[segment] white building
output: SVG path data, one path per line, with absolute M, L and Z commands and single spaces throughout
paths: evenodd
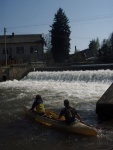
M 6 39 L 4 35 L 0 36 L 0 62 L 1 64 L 5 64 L 7 60 L 7 64 L 13 61 L 15 63 L 23 63 L 37 61 L 43 61 L 43 50 L 45 42 L 43 36 L 42 38 L 42 34 L 33 34 L 19 35 L 15 35 L 13 32 L 12 35 L 6 35 Z

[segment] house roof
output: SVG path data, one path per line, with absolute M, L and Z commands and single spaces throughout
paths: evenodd
M 79 53 L 83 55 L 85 55 L 86 58 L 94 57 L 94 55 L 92 51 L 93 50 L 87 49 L 84 50 L 76 52 Z
M 12 44 L 13 43 L 36 43 L 34 42 L 39 43 L 40 42 L 44 42 L 44 37 L 43 39 L 42 34 L 29 34 L 17 35 L 16 36 L 13 32 L 12 35 L 6 35 L 6 43 Z M 4 42 L 4 35 L 0 36 L 0 43 L 3 44 Z

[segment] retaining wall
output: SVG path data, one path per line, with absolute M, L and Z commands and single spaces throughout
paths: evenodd
M 1 67 L 0 70 L 0 81 L 3 81 L 3 76 L 5 75 L 7 79 L 7 80 L 11 80 L 15 79 L 20 80 L 21 79 L 31 71 L 33 71 L 33 68 L 32 68 L 28 66 L 13 66 L 9 67 Z
M 110 86 L 101 97 L 97 102 L 96 105 L 96 112 L 99 116 L 103 116 L 109 118 L 113 118 L 113 82 Z
M 7 80 L 12 80 L 16 79 L 19 80 L 23 78 L 25 76 L 30 72 L 35 71 L 36 66 L 38 68 L 42 68 L 46 65 L 42 62 L 35 62 L 33 63 L 21 64 L 8 66 L 0 67 L 0 81 L 3 81 L 3 76 L 6 76 Z

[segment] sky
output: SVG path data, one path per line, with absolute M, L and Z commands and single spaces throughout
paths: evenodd
M 19 34 L 41 34 L 45 35 L 49 33 L 50 27 L 53 23 L 54 17 L 57 12 L 59 8 L 62 8 L 69 21 L 69 24 L 71 32 L 70 38 L 71 38 L 70 44 L 71 44 L 70 52 L 71 54 L 75 52 L 75 45 L 78 51 L 79 50 L 83 50 L 87 48 L 91 40 L 97 39 L 98 38 L 100 42 L 100 44 L 102 43 L 103 39 L 108 39 L 110 35 L 113 31 L 113 0 L 0 0 L 0 35 L 4 35 L 4 28 L 6 28 L 6 34 L 9 35 L 13 33 L 13 32 L 18 35 Z

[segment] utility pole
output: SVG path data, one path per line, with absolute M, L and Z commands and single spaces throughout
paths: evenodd
M 7 67 L 7 54 L 6 43 L 6 28 L 4 28 L 4 38 L 5 48 L 5 52 L 6 60 L 5 61 L 6 63 L 5 63 Z

